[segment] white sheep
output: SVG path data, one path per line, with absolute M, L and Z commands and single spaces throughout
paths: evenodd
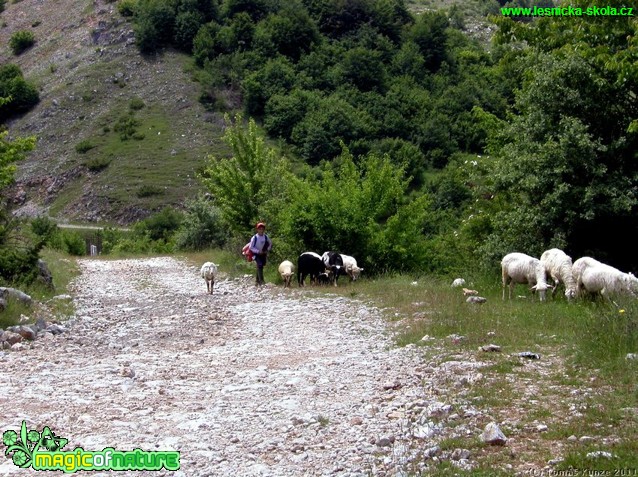
M 466 284 L 466 281 L 462 278 L 458 278 L 454 279 L 451 286 L 454 287 L 461 287 Z
M 201 276 L 205 279 L 207 287 L 207 293 L 212 294 L 216 275 L 218 270 L 218 265 L 211 262 L 207 262 L 202 265 L 201 271 Z
M 522 253 L 510 253 L 503 258 L 501 263 L 502 267 L 503 301 L 505 298 L 505 287 L 509 284 L 509 299 L 511 299 L 513 287 L 517 283 L 526 284 L 530 284 L 533 291 L 538 291 L 540 300 L 544 302 L 547 289 L 554 288 L 547 284 L 546 279 L 545 270 L 540 260 Z
M 638 290 L 638 280 L 632 273 L 624 273 L 617 269 L 608 265 L 600 263 L 600 264 L 585 267 L 580 277 L 580 284 L 588 293 L 599 293 L 603 296 L 609 298 L 613 295 L 620 294 L 627 294 L 634 295 L 636 290 Z
M 561 283 L 565 286 L 565 296 L 569 299 L 576 297 L 576 282 L 574 279 L 572 271 L 572 258 L 560 249 L 554 248 L 544 252 L 541 256 L 540 260 L 543 265 L 547 275 L 551 277 L 554 282 L 554 289 Z
M 282 262 L 279 266 L 278 271 L 284 281 L 284 288 L 289 287 L 290 285 L 291 279 L 294 274 L 294 266 L 292 262 L 286 260 Z
M 365 269 L 358 267 L 357 262 L 355 258 L 349 255 L 341 254 L 344 269 L 347 275 L 350 277 L 351 281 L 356 281 L 360 275 L 360 273 Z
M 597 260 L 590 257 L 585 256 L 580 258 L 573 263 L 572 268 L 572 274 L 574 279 L 576 283 L 576 295 L 580 296 L 582 291 L 582 286 L 581 288 L 582 280 L 582 276 L 586 268 L 602 265 L 604 265 Z

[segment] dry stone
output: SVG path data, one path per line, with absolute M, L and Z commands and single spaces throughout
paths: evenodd
M 507 439 L 499 427 L 495 422 L 490 422 L 485 428 L 481 436 L 481 440 L 486 443 L 493 445 L 506 445 Z

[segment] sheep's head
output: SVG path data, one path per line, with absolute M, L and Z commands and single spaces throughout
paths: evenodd
M 570 300 L 576 297 L 576 292 L 575 288 L 567 288 L 565 291 L 565 297 L 569 300 Z
M 531 287 L 534 292 L 538 291 L 540 301 L 545 301 L 546 297 L 546 292 L 549 288 L 553 293 L 554 287 L 546 284 L 537 284 Z
M 350 275 L 353 281 L 356 281 L 360 275 L 360 274 L 363 270 L 364 269 L 359 267 L 355 266 L 350 269 Z
M 638 293 L 638 278 L 637 278 L 630 272 L 626 274 L 625 279 L 625 283 L 629 292 L 632 293 Z

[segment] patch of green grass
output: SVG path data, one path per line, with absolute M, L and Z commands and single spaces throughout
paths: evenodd
M 163 194 L 163 190 L 161 188 L 148 184 L 143 184 L 136 192 L 136 196 L 140 198 L 149 197 L 155 195 L 159 195 Z
M 32 308 L 16 300 L 10 298 L 6 300 L 7 305 L 4 311 L 0 312 L 0 329 L 6 329 L 7 327 L 19 324 L 20 318 L 23 314 L 27 316 L 31 315 Z
M 176 142 L 183 139 L 177 136 L 165 109 L 148 105 L 135 114 L 135 132 L 139 140 L 121 140 L 119 131 L 112 130 L 109 125 L 115 124 L 115 118 L 122 117 L 121 111 L 126 105 L 121 104 L 119 109 L 115 109 L 96 124 L 100 130 L 94 139 L 97 148 L 86 153 L 90 160 L 111 164 L 95 181 L 95 185 L 115 208 L 125 204 L 148 210 L 157 210 L 167 204 L 177 204 L 183 202 L 184 198 L 195 196 L 201 186 L 195 175 L 205 154 L 213 152 L 209 149 L 174 150 Z M 163 192 L 161 193 L 145 193 L 150 190 Z
M 56 198 L 49 208 L 49 214 L 51 217 L 55 217 L 61 214 L 65 207 L 76 200 L 82 195 L 83 184 L 79 181 L 72 181 L 63 188 L 58 194 Z

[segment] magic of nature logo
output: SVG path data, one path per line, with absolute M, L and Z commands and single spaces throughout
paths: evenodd
M 41 432 L 36 430 L 27 430 L 26 421 L 22 421 L 22 425 L 19 433 L 14 430 L 6 430 L 2 435 L 3 444 L 7 447 L 5 455 L 10 456 L 14 464 L 22 469 L 30 467 L 36 470 L 62 471 L 66 473 L 73 473 L 79 471 L 113 470 L 117 471 L 136 470 L 148 470 L 152 471 L 165 469 L 171 471 L 179 470 L 180 451 L 144 451 L 140 449 L 135 449 L 131 451 L 118 451 L 110 447 L 105 448 L 100 451 L 92 451 L 77 447 L 71 451 L 63 451 L 69 440 L 58 436 L 46 425 Z

